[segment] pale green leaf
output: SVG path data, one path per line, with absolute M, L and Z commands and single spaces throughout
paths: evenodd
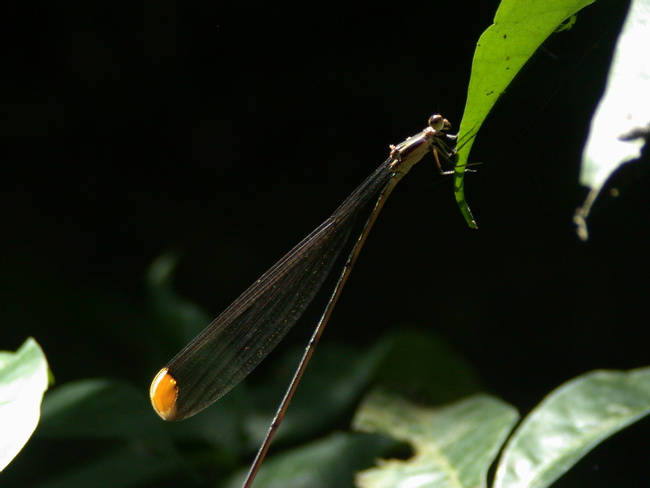
M 524 419 L 507 444 L 497 469 L 494 488 L 545 488 L 549 486 L 588 452 L 605 439 L 646 415 L 650 412 L 650 367 L 627 372 L 613 371 L 595 371 L 579 377 L 566 383 L 552 393 Z
M 408 442 L 415 452 L 411 459 L 382 461 L 379 466 L 359 473 L 357 479 L 357 486 L 361 488 L 392 488 L 397 486 L 446 488 L 477 488 L 487 486 L 487 472 L 505 439 L 519 416 L 514 408 L 491 396 L 477 395 L 445 407 L 435 409 L 420 407 L 399 398 L 380 393 L 373 393 L 364 403 L 354 421 L 355 428 L 367 432 L 386 434 L 398 440 Z
M 616 46 L 605 91 L 592 120 L 590 130 L 583 153 L 580 182 L 589 188 L 590 192 L 583 206 L 578 210 L 574 219 L 578 227 L 578 234 L 585 241 L 588 236 L 586 221 L 591 206 L 610 175 L 626 162 L 639 158 L 650 128 L 650 56 L 650 0 L 633 0 Z
M 48 365 L 44 354 L 40 347 L 34 339 L 30 338 L 15 352 L 0 352 L 0 472 L 4 469 L 25 445 L 34 431 L 40 419 L 40 409 L 43 395 L 48 386 Z

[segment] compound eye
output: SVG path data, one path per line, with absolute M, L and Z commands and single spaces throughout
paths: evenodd
M 443 117 L 439 114 L 434 114 L 429 118 L 428 122 L 429 126 L 437 132 L 445 130 L 450 128 L 451 124 Z

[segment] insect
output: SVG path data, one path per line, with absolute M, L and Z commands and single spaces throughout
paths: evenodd
M 440 173 L 446 175 L 439 160 L 451 161 L 455 154 L 456 136 L 447 133 L 451 127 L 450 123 L 439 114 L 430 116 L 426 129 L 395 146 L 390 146 L 389 158 L 373 172 L 335 211 L 329 218 L 307 236 L 256 281 L 203 331 L 182 350 L 155 376 L 150 389 L 150 398 L 154 409 L 164 420 L 181 420 L 194 415 L 220 398 L 252 371 L 282 339 L 299 318 L 319 290 L 349 238 L 359 213 L 374 199 L 374 207 L 350 253 L 325 309 L 316 327 L 243 486 L 250 487 L 327 322 L 332 312 L 370 230 L 390 193 L 405 174 L 428 153 L 432 152 Z

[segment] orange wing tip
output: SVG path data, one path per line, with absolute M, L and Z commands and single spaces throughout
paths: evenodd
M 178 388 L 176 379 L 171 374 L 167 368 L 161 369 L 152 382 L 150 389 L 150 397 L 153 408 L 160 417 L 165 420 L 176 420 L 177 410 L 176 402 L 178 397 Z

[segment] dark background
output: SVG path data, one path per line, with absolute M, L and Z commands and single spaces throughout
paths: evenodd
M 1 179 L 0 348 L 13 350 L 31 335 L 44 347 L 58 383 L 93 376 L 112 376 L 133 381 L 144 390 L 166 357 L 147 349 L 155 342 L 156 326 L 147 314 L 144 274 L 152 261 L 166 250 L 179 253 L 176 285 L 182 294 L 215 314 L 328 215 L 387 156 L 388 146 L 422 129 L 429 114 L 440 111 L 458 127 L 462 115 L 474 47 L 481 32 L 490 24 L 498 2 L 301 3 L 297 2 L 178 3 L 166 2 L 12 3 L 3 33 L 0 126 L 3 166 Z M 612 49 L 626 10 L 626 3 L 601 1 L 583 10 L 572 30 L 553 36 L 523 70 L 496 107 L 478 136 L 470 160 L 483 163 L 467 179 L 466 193 L 480 230 L 469 230 L 455 205 L 450 178 L 439 178 L 429 157 L 414 169 L 393 194 L 367 244 L 325 336 L 326 341 L 368 345 L 392 328 L 407 325 L 436 333 L 471 362 L 490 391 L 526 412 L 563 381 L 597 368 L 627 369 L 647 365 L 647 168 L 645 161 L 627 166 L 614 177 L 593 210 L 590 242 L 579 242 L 571 218 L 587 192 L 577 184 L 580 157 L 591 116 L 602 91 Z M 650 475 L 638 466 L 648 459 L 638 447 L 649 434 L 647 421 L 612 439 L 579 465 L 572 474 L 584 486 L 648 486 Z M 287 341 L 304 342 L 312 315 L 308 315 Z M 607 191 L 615 186 L 621 194 L 615 199 Z

